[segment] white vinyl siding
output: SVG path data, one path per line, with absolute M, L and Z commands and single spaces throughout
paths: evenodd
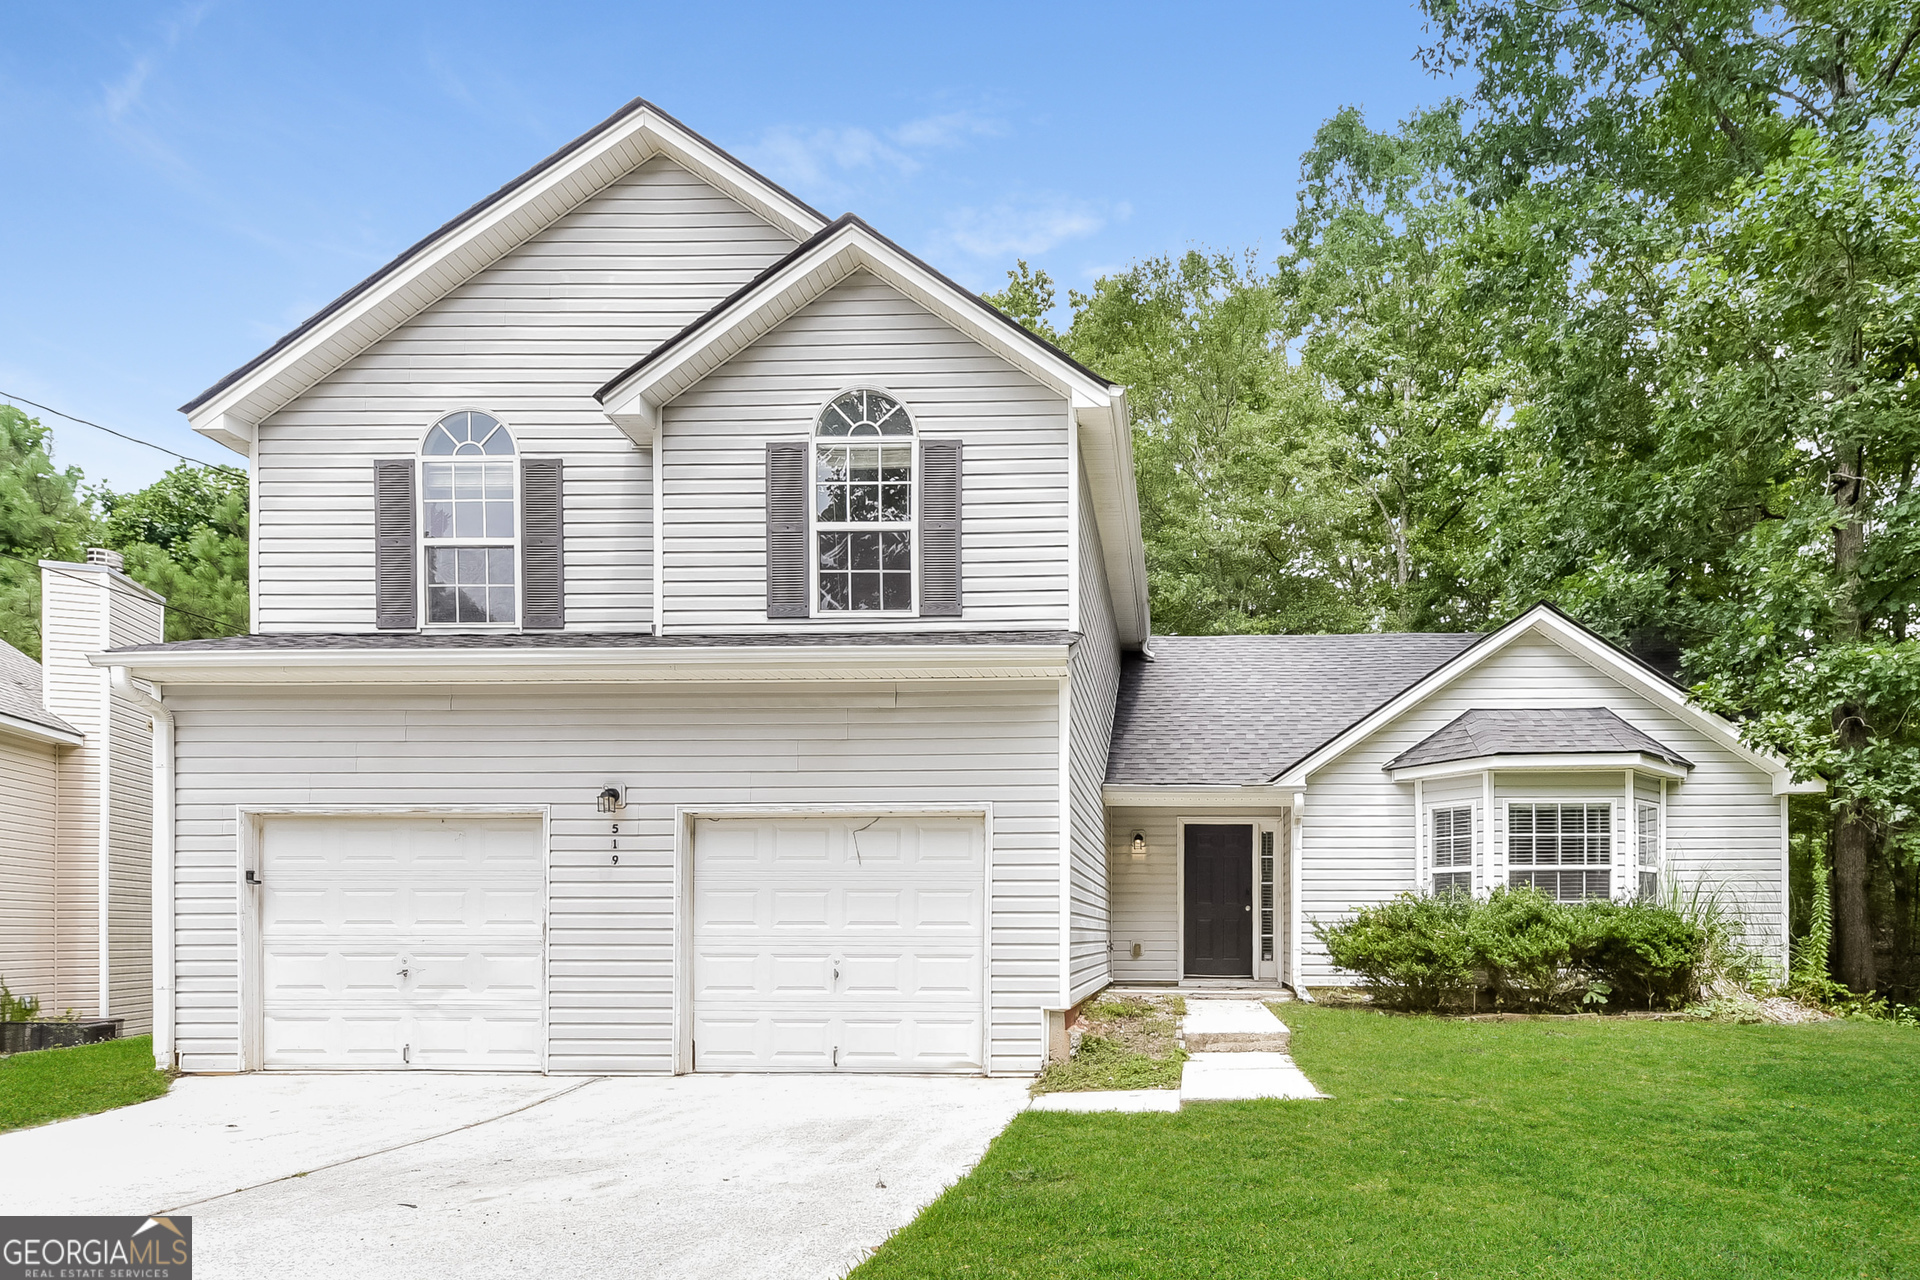
M 1109 981 L 1109 892 L 1105 824 L 1101 787 L 1105 779 L 1118 687 L 1120 658 L 1111 597 L 1105 578 L 1102 550 L 1089 491 L 1083 475 L 1079 507 L 1079 603 L 1081 638 L 1075 643 L 1069 660 L 1070 708 L 1070 941 L 1069 1003 L 1075 1003 Z
M 1667 871 L 1672 882 L 1712 890 L 1747 921 L 1747 941 L 1769 955 L 1780 955 L 1782 940 L 1779 809 L 1767 776 L 1672 713 L 1546 639 L 1527 635 L 1312 775 L 1302 822 L 1303 981 L 1312 986 L 1352 980 L 1329 964 L 1311 932 L 1311 920 L 1332 921 L 1416 886 L 1412 783 L 1393 783 L 1380 766 L 1471 708 L 1609 707 L 1624 720 L 1693 761 L 1696 767 L 1685 781 L 1669 783 L 1667 806 Z M 1491 845 L 1504 849 L 1503 811 L 1507 802 L 1588 800 L 1625 806 L 1625 772 L 1608 770 L 1573 774 L 1496 772 Z M 1428 782 L 1425 803 L 1438 803 L 1437 783 Z M 1635 788 L 1640 797 L 1657 796 L 1657 781 L 1650 794 L 1643 779 Z M 1478 793 L 1478 775 L 1459 784 Z M 1616 811 L 1613 829 L 1620 832 L 1623 820 Z M 1504 880 L 1504 859 L 1495 874 Z
M 1188 805 L 1114 807 L 1107 814 L 1107 851 L 1111 883 L 1111 972 L 1115 982 L 1173 983 L 1181 980 L 1178 821 L 1183 817 L 1204 821 L 1255 823 L 1255 857 L 1260 851 L 1261 830 L 1270 825 L 1274 833 L 1275 965 L 1286 957 L 1291 865 L 1289 809 L 1232 808 L 1214 819 L 1204 807 Z M 1135 860 L 1130 847 L 1135 832 L 1145 836 L 1146 856 Z M 1140 957 L 1131 953 L 1138 944 Z
M 61 753 L 57 811 L 56 948 L 58 973 L 47 1009 L 99 1016 L 102 1011 L 101 956 L 108 955 L 105 1015 L 126 1018 L 126 1035 L 145 1034 L 151 1019 L 151 738 L 147 713 L 111 690 L 109 671 L 87 664 L 85 655 L 114 647 L 158 641 L 163 632 L 161 604 L 126 578 L 110 579 L 106 570 L 77 567 L 43 574 L 43 679 L 47 709 L 86 735 L 85 743 Z M 101 876 L 103 864 L 108 874 L 103 895 Z
M 59 754 L 68 749 L 0 733 L 0 978 L 16 997 L 36 996 L 50 1012 L 59 1012 L 54 1000 L 56 791 L 59 774 Z
M 1043 1052 L 1041 1009 L 1056 1005 L 1061 987 L 1057 907 L 1060 886 L 1057 680 L 792 685 L 639 685 L 175 690 L 178 788 L 176 882 L 177 1042 L 186 1071 L 227 1071 L 239 1067 L 239 940 L 235 898 L 236 812 L 240 806 L 501 805 L 549 810 L 549 1066 L 555 1073 L 673 1071 L 676 805 L 992 806 L 988 1062 L 993 1071 L 1037 1071 Z M 615 865 L 610 818 L 595 811 L 596 794 L 612 779 L 627 787 Z
M 508 424 L 523 455 L 565 459 L 564 532 L 567 627 L 581 631 L 646 630 L 651 627 L 651 456 L 612 425 L 593 395 L 600 385 L 793 247 L 792 240 L 674 163 L 656 158 L 633 170 L 455 289 L 268 418 L 257 431 L 253 509 L 258 549 L 253 598 L 262 632 L 373 630 L 373 461 L 413 455 L 435 420 L 455 409 L 483 409 Z
M 841 630 L 1062 628 L 1069 614 L 1067 401 L 863 271 L 814 300 L 663 409 L 665 625 L 668 631 Z M 811 441 L 817 413 L 833 394 L 856 386 L 884 390 L 907 407 L 920 439 L 955 438 L 963 440 L 962 617 L 949 620 L 825 613 L 810 620 L 766 617 L 765 445 L 770 441 Z

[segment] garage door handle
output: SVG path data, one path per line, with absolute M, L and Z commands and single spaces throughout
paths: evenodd
M 404 977 L 409 975 L 409 969 L 404 968 L 396 972 L 400 976 Z

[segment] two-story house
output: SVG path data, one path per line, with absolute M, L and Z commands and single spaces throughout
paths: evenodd
M 1310 923 L 1405 889 L 1529 881 L 1574 898 L 1651 892 L 1660 876 L 1714 875 L 1747 908 L 1758 943 L 1782 946 L 1785 765 L 1753 753 L 1670 683 L 1546 608 L 1488 636 L 1151 638 L 1126 392 L 1011 321 L 856 218 L 828 219 L 645 102 L 638 101 L 436 231 L 184 408 L 195 428 L 247 456 L 253 481 L 253 631 L 243 638 L 124 648 L 98 657 L 148 691 L 165 785 L 156 866 L 156 1056 L 190 1071 L 398 1066 L 586 1072 L 774 1071 L 1034 1072 L 1066 1010 L 1110 981 L 1334 982 Z

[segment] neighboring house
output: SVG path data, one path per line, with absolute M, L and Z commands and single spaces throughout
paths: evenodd
M 1749 754 L 1670 686 L 1548 611 L 1490 638 L 1378 636 L 1151 641 L 1126 394 L 850 216 L 830 221 L 649 105 L 639 101 L 434 233 L 184 408 L 195 428 L 247 455 L 253 476 L 253 635 L 119 650 L 97 659 L 152 689 L 164 787 L 156 888 L 157 1056 L 190 1071 L 358 1067 L 630 1072 L 829 1070 L 1034 1072 L 1068 1009 L 1116 977 L 1161 982 L 1208 973 L 1297 983 L 1336 981 L 1307 938 L 1307 920 L 1465 872 L 1480 886 L 1510 876 L 1475 812 L 1582 828 L 1576 888 L 1636 893 L 1622 805 L 1667 793 L 1656 874 L 1721 876 L 1749 912 L 1755 938 L 1781 945 L 1783 764 Z M 1569 857 L 1557 843 L 1527 874 L 1559 876 Z M 1740 845 L 1724 858 L 1704 835 L 1715 821 Z M 1446 727 L 1469 709 L 1526 714 Z
M 153 911 L 151 898 L 152 764 L 148 716 L 135 697 L 113 687 L 111 672 L 88 663 L 88 655 L 111 647 L 157 642 L 163 634 L 163 599 L 123 574 L 118 553 L 92 548 L 87 564 L 42 560 L 42 664 L 0 642 L 0 977 L 16 997 L 37 996 L 45 1016 L 124 1017 L 126 1034 L 143 1034 L 151 1028 Z

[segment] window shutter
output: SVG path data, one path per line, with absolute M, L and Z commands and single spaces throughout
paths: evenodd
M 413 629 L 417 626 L 418 574 L 416 565 L 415 462 L 412 458 L 375 460 L 375 561 L 376 627 L 382 629 Z
M 521 616 L 523 629 L 560 629 L 564 627 L 564 581 L 562 531 L 562 460 L 555 458 L 523 458 L 521 462 L 522 578 Z
M 920 615 L 924 617 L 959 617 L 962 613 L 961 572 L 962 441 L 955 439 L 924 439 L 921 446 L 920 525 Z
M 767 616 L 771 618 L 804 618 L 809 616 L 808 550 L 807 545 L 808 441 L 792 442 L 769 442 L 766 447 L 766 542 Z

